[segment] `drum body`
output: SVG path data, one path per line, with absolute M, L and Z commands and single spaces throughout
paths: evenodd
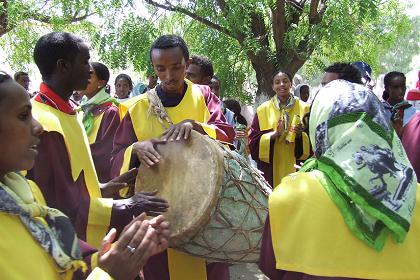
M 209 261 L 236 263 L 246 262 L 253 263 L 258 262 L 263 228 L 268 212 L 268 196 L 270 189 L 268 184 L 260 174 L 258 170 L 249 165 L 246 159 L 210 138 L 193 131 L 189 140 L 185 141 L 176 141 L 161 145 L 157 145 L 157 149 L 162 156 L 161 162 L 155 167 L 149 168 L 140 166 L 136 184 L 136 192 L 158 190 L 158 196 L 168 199 L 170 207 L 166 216 L 171 224 L 171 231 L 170 246 L 186 253 L 203 258 Z

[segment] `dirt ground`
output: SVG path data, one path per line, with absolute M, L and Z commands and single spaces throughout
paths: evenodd
M 231 280 L 270 280 L 261 272 L 256 264 L 240 264 L 238 265 L 234 265 L 230 267 L 230 272 Z

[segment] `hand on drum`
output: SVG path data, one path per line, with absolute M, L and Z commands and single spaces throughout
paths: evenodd
M 158 152 L 157 152 L 155 148 L 155 144 L 161 144 L 166 142 L 167 141 L 156 139 L 150 139 L 152 140 L 148 140 L 134 143 L 132 150 L 132 154 L 135 154 L 139 160 L 141 164 L 143 164 L 148 167 L 154 166 L 154 165 L 159 163 L 160 156 Z
M 162 213 L 167 211 L 167 209 L 169 206 L 168 202 L 164 199 L 155 196 L 157 191 L 152 192 L 140 192 L 127 199 L 117 200 L 113 203 L 118 205 L 115 207 L 122 207 L 132 212 L 132 214 L 136 216 L 142 214 L 140 213 L 145 213 L 149 216 L 157 216 Z
M 134 168 L 104 184 L 100 184 L 100 186 L 102 197 L 106 198 L 110 198 L 115 196 L 119 194 L 119 190 L 125 187 L 134 188 L 134 185 L 138 170 L 137 168 Z
M 157 250 L 156 247 L 160 243 L 158 231 L 150 225 L 149 221 L 145 220 L 146 215 L 143 214 L 134 219 L 130 224 L 126 226 L 114 246 L 111 245 L 116 236 L 116 230 L 112 229 L 104 238 L 101 247 L 98 252 L 98 266 L 109 274 L 114 279 L 120 280 L 121 279 L 134 279 L 138 274 L 147 261 L 151 254 Z
M 203 134 L 204 132 L 202 126 L 193 120 L 189 120 L 187 119 L 170 127 L 170 128 L 163 133 L 162 138 L 163 141 L 177 141 L 182 139 L 185 140 L 189 138 L 191 131 L 191 130 L 195 130 Z

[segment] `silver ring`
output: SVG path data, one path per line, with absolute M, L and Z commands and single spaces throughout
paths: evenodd
M 136 248 L 129 245 L 126 246 L 129 251 L 133 254 L 134 254 L 134 253 L 136 249 Z

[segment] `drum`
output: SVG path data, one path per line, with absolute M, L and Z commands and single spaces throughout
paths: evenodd
M 263 228 L 268 212 L 268 198 L 270 187 L 256 168 L 250 166 L 246 159 L 218 142 L 193 130 L 189 139 L 159 144 L 156 148 L 162 157 L 160 162 L 157 166 L 150 168 L 140 166 L 136 182 L 136 192 L 159 190 L 157 195 L 168 200 L 170 206 L 165 216 L 171 224 L 171 230 L 170 247 L 207 260 L 227 263 L 258 262 Z

